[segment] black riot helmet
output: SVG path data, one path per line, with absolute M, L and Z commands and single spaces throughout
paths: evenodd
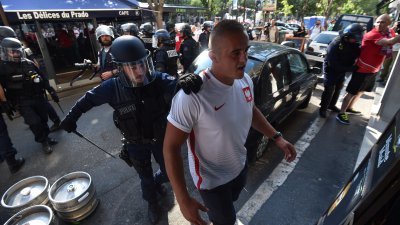
M 181 23 L 183 24 L 179 24 L 179 27 L 178 25 L 177 29 L 181 36 L 185 36 L 189 37 L 193 36 L 193 33 L 189 24 L 185 23 Z
M 114 38 L 115 37 L 114 34 L 113 30 L 108 26 L 104 25 L 101 25 L 97 27 L 95 33 L 96 34 L 96 38 L 102 46 L 109 46 L 111 45 Z M 103 36 L 109 36 L 111 37 L 111 41 L 107 41 L 105 42 L 101 40 L 102 35 Z
M 171 45 L 173 44 L 171 38 L 170 40 L 170 35 L 168 31 L 164 29 L 158 29 L 153 36 L 153 47 L 158 47 L 159 42 L 160 43 L 163 43 L 167 45 Z
M 145 23 L 140 26 L 140 30 L 144 36 L 145 35 L 147 37 L 151 37 L 153 34 L 153 27 L 150 22 L 147 22 Z
M 202 29 L 203 31 L 208 29 L 206 28 L 211 28 L 212 27 L 210 23 L 206 22 L 205 21 L 202 25 Z
M 25 58 L 25 51 L 23 50 L 21 42 L 18 39 L 10 37 L 7 37 L 2 40 L 0 46 L 1 44 L 1 59 L 2 61 L 11 62 L 20 62 L 21 58 Z
M 341 32 L 341 36 L 342 36 L 349 39 L 351 38 L 356 40 L 358 42 L 356 43 L 361 43 L 364 34 L 364 30 L 365 30 L 363 26 L 357 23 L 354 23 L 349 25 Z
M 175 29 L 175 24 L 171 22 L 167 22 L 166 26 L 166 30 L 169 32 L 173 32 Z
M 115 39 L 111 47 L 111 54 L 113 58 L 113 62 L 115 62 L 123 72 L 124 75 L 119 77 L 124 86 L 129 87 L 139 87 L 144 86 L 154 80 L 154 68 L 150 52 L 145 47 L 142 41 L 137 37 L 128 35 L 124 35 Z
M 121 30 L 124 36 L 125 35 L 129 35 L 138 36 L 139 34 L 139 30 L 136 24 L 132 23 L 126 23 L 121 25 Z
M 0 41 L 4 39 L 4 38 L 11 37 L 15 38 L 17 37 L 15 32 L 11 27 L 7 26 L 0 26 Z

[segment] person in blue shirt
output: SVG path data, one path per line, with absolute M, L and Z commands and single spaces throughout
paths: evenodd
M 181 87 L 186 93 L 197 92 L 203 84 L 199 76 L 192 74 L 184 76 L 177 81 L 174 77 L 167 74 L 155 71 L 152 60 L 150 51 L 146 49 L 142 41 L 134 36 L 125 35 L 115 39 L 111 47 L 111 53 L 114 61 L 118 66 L 118 76 L 105 81 L 82 96 L 61 123 L 61 127 L 68 132 L 75 132 L 77 127 L 76 123 L 80 116 L 94 107 L 107 103 L 114 109 L 113 118 L 123 137 L 123 147 L 120 157 L 136 170 L 141 180 L 142 198 L 148 202 L 148 217 L 150 222 L 154 224 L 158 222 L 161 214 L 161 209 L 157 202 L 158 196 L 166 194 L 165 189 L 161 184 L 168 181 L 165 169 L 162 148 L 170 104 L 176 87 Z M 151 163 L 151 153 L 153 155 L 160 168 L 154 175 Z

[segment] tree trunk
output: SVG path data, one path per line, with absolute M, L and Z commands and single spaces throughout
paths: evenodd
M 149 3 L 149 8 L 154 11 L 153 14 L 155 18 L 156 25 L 156 29 L 162 29 L 163 27 L 163 12 L 164 0 L 147 0 L 148 5 Z

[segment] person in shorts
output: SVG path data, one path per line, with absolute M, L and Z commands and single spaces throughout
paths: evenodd
M 346 90 L 347 92 L 342 103 L 341 109 L 336 118 L 340 123 L 348 125 L 350 122 L 347 113 L 356 114 L 362 113 L 352 108 L 354 105 L 363 94 L 365 92 L 370 92 L 374 89 L 375 78 L 381 67 L 386 57 L 390 57 L 392 54 L 392 45 L 400 41 L 400 36 L 395 34 L 394 30 L 388 27 L 391 23 L 390 15 L 384 14 L 377 18 L 374 29 L 364 35 L 362 42 L 360 55 L 356 63 L 358 69 L 354 72 Z

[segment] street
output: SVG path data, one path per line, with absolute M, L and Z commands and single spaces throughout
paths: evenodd
M 349 117 L 352 123 L 348 126 L 340 124 L 335 119 L 336 114 L 328 115 L 328 119 L 320 119 L 318 115 L 319 104 L 322 86 L 318 85 L 307 109 L 296 111 L 275 128 L 281 131 L 286 139 L 296 145 L 299 158 L 290 164 L 282 162 L 283 154 L 271 143 L 262 158 L 250 167 L 246 186 L 235 205 L 238 217 L 238 224 L 299 225 L 313 225 L 324 212 L 352 173 L 364 135 L 374 98 L 374 93 L 370 93 L 361 98 L 358 106 L 363 115 Z M 140 181 L 134 169 L 127 166 L 118 156 L 121 144 L 119 131 L 113 124 L 111 107 L 107 105 L 94 108 L 82 116 L 78 122 L 78 131 L 116 157 L 115 159 L 102 152 L 78 136 L 61 131 L 54 132 L 51 136 L 59 140 L 53 153 L 49 155 L 43 154 L 40 143 L 35 143 L 32 134 L 21 117 L 7 123 L 12 140 L 20 155 L 27 159 L 24 167 L 14 175 L 10 175 L 6 163 L 0 164 L 0 193 L 2 194 L 13 184 L 24 178 L 36 175 L 43 175 L 52 183 L 62 176 L 75 171 L 85 171 L 91 175 L 100 203 L 96 211 L 81 223 L 86 225 L 97 224 L 121 225 L 150 224 L 147 220 L 147 203 L 141 198 Z M 167 198 L 162 199 L 163 213 L 162 220 L 157 224 L 189 224 L 181 214 L 169 184 Z M 61 98 L 60 103 L 66 113 L 70 109 L 83 92 Z M 185 171 L 187 186 L 193 197 L 200 198 L 189 173 Z M 0 212 L 0 223 L 4 223 L 12 214 L 1 207 Z M 182 147 L 182 153 L 185 157 L 185 168 L 187 171 L 186 147 Z M 61 111 L 55 108 L 62 118 Z M 155 162 L 153 168 L 157 169 Z

